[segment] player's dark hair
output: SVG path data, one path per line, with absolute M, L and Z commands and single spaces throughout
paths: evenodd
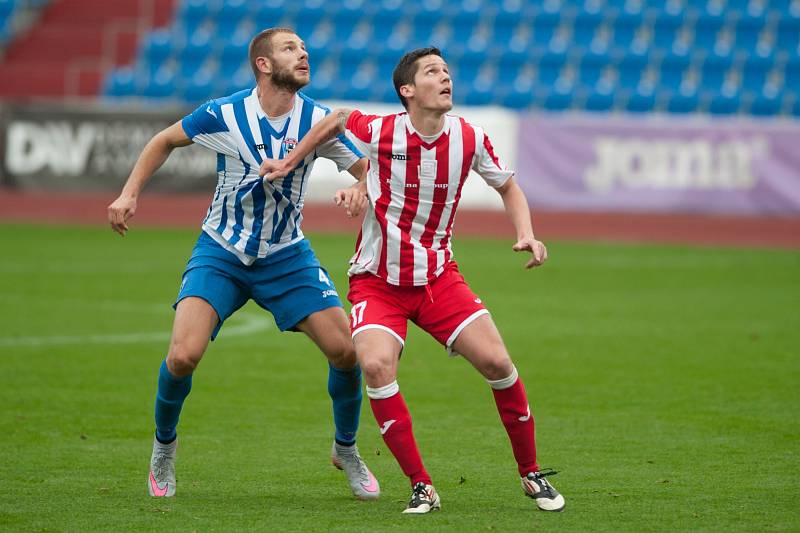
M 295 33 L 293 29 L 282 27 L 274 27 L 262 31 L 255 36 L 251 41 L 249 45 L 248 52 L 249 61 L 255 77 L 258 79 L 259 71 L 255 61 L 259 57 L 271 57 L 272 51 L 272 38 L 275 34 L 282 33 Z
M 398 63 L 393 72 L 393 83 L 398 96 L 403 106 L 407 109 L 407 100 L 400 94 L 400 87 L 404 85 L 413 85 L 415 76 L 419 66 L 417 62 L 420 58 L 430 55 L 435 55 L 443 58 L 441 51 L 435 47 L 427 47 L 413 50 L 405 54 Z

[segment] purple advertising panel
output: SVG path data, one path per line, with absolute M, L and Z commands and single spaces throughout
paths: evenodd
M 800 122 L 795 121 L 697 117 L 603 117 L 531 114 L 520 117 L 517 175 L 520 184 L 534 207 L 564 210 L 721 213 L 756 215 L 800 215 Z

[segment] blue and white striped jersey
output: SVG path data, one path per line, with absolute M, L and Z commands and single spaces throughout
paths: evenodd
M 205 103 L 182 120 L 183 130 L 192 141 L 217 152 L 218 185 L 203 224 L 203 230 L 246 264 L 299 241 L 304 237 L 300 229 L 304 198 L 308 181 L 316 157 L 324 157 L 334 161 L 340 171 L 348 169 L 363 156 L 343 134 L 321 145 L 285 178 L 269 182 L 258 176 L 259 167 L 264 158 L 281 159 L 306 135 L 310 128 L 331 111 L 301 93 L 296 93 L 294 107 L 280 132 L 273 128 L 258 102 L 257 89 L 253 88 Z

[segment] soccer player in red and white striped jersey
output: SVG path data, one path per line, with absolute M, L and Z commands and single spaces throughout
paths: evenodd
M 367 394 L 384 440 L 412 484 L 412 496 L 405 513 L 424 513 L 440 508 L 440 499 L 423 464 L 412 431 L 411 416 L 397 385 L 397 366 L 407 332 L 407 320 L 411 320 L 443 344 L 451 354 L 462 354 L 487 380 L 492 389 L 498 411 L 510 439 L 524 491 L 544 511 L 562 511 L 566 502 L 544 476 L 554 473 L 540 471 L 536 457 L 534 423 L 523 384 L 488 311 L 466 283 L 452 257 L 451 241 L 453 222 L 463 185 L 472 168 L 499 193 L 517 234 L 513 250 L 531 252 L 526 268 L 542 265 L 548 257 L 545 245 L 534 237 L 528 203 L 511 172 L 500 162 L 484 130 L 448 113 L 452 108 L 452 83 L 446 63 L 437 48 L 423 48 L 407 53 L 396 66 L 392 80 L 406 112 L 385 116 L 366 115 L 356 110 L 339 109 L 315 125 L 297 147 L 284 160 L 266 160 L 259 171 L 270 180 L 284 176 L 319 144 L 346 130 L 370 162 L 364 185 L 369 204 L 350 269 L 351 328 L 357 355 L 367 382 Z

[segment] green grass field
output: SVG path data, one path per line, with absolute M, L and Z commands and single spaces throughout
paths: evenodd
M 271 317 L 251 303 L 229 321 L 199 367 L 181 419 L 177 498 L 157 501 L 145 495 L 152 436 L 152 408 L 158 367 L 165 354 L 172 317 L 172 304 L 196 231 L 135 229 L 123 240 L 104 228 L 54 227 L 0 224 L 0 456 L 0 530 L 53 531 L 525 531 L 751 531 L 800 531 L 800 252 L 653 246 L 550 243 L 550 262 L 539 271 L 525 271 L 507 241 L 456 239 L 455 250 L 464 274 L 492 312 L 524 380 L 536 420 L 540 463 L 562 471 L 552 481 L 568 500 L 564 514 L 544 514 L 522 495 L 509 445 L 485 382 L 463 360 L 448 358 L 437 343 L 412 327 L 400 368 L 399 383 L 410 406 L 423 456 L 443 500 L 442 512 L 426 516 L 403 516 L 410 487 L 384 445 L 365 401 L 359 442 L 362 453 L 381 482 L 383 493 L 378 503 L 353 500 L 342 475 L 328 464 L 332 430 L 324 359 L 302 335 L 277 332 Z M 343 294 L 352 237 L 313 235 L 310 240 Z

